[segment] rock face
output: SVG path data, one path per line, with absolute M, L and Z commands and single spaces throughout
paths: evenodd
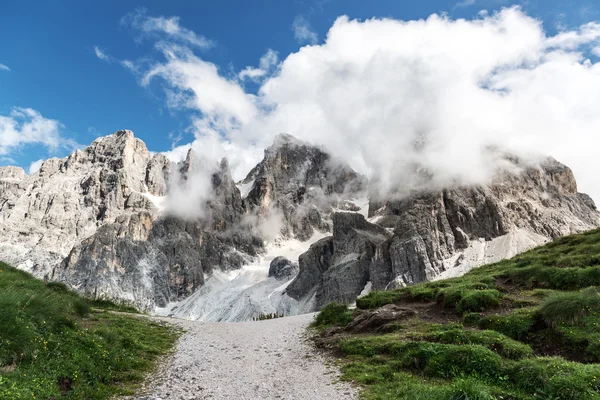
M 587 195 L 579 193 L 571 170 L 553 159 L 547 159 L 538 167 L 524 167 L 518 172 L 500 172 L 490 186 L 460 187 L 434 192 L 420 192 L 399 201 L 371 202 L 369 211 L 370 223 L 361 219 L 355 214 L 335 214 L 333 236 L 322 240 L 300 257 L 300 273 L 288 287 L 287 294 L 299 300 L 316 294 L 316 309 L 332 301 L 351 303 L 369 281 L 373 289 L 381 290 L 440 278 L 462 275 L 471 268 L 509 257 L 556 237 L 591 229 L 600 225 L 600 216 L 593 202 Z M 514 159 L 514 167 L 522 167 Z
M 151 156 L 143 142 L 135 138 L 131 131 L 120 131 L 111 136 L 99 139 L 83 151 L 78 150 L 65 159 L 50 159 L 44 162 L 39 171 L 31 175 L 26 175 L 23 170 L 12 167 L 0 167 L 0 250 L 3 260 L 42 277 L 48 277 L 51 272 L 79 241 L 90 236 L 103 224 L 115 222 L 118 217 L 144 211 L 153 214 L 158 211 L 147 195 L 161 195 L 156 186 L 165 187 L 165 174 L 152 174 L 152 185 L 147 184 L 147 168 L 156 158 Z
M 247 176 L 241 183 L 252 186 L 245 200 L 250 209 L 256 210 L 260 214 L 264 215 L 274 208 L 282 212 L 285 224 L 283 233 L 304 240 L 310 239 L 316 231 L 328 232 L 332 229 L 329 217 L 333 209 L 341 205 L 348 207 L 358 207 L 349 202 L 349 198 L 366 189 L 366 179 L 341 162 L 319 148 L 308 144 L 287 134 L 281 134 L 276 137 L 272 146 L 265 150 L 264 158 Z
M 248 265 L 263 251 L 264 237 L 256 225 L 256 217 L 272 211 L 286 215 L 284 223 L 285 233 L 303 239 L 311 237 L 313 228 L 326 231 L 331 228 L 325 219 L 332 210 L 328 200 L 314 207 L 302 193 L 305 188 L 322 197 L 347 194 L 364 181 L 346 165 L 333 166 L 332 158 L 322 151 L 287 136 L 279 137 L 252 174 L 256 181 L 252 186 L 255 194 L 244 199 L 232 178 L 227 159 L 215 164 L 201 159 L 191 150 L 184 161 L 175 165 L 161 154 L 152 155 L 143 143 L 129 131 L 119 131 L 112 135 L 98 139 L 83 151 L 77 151 L 65 158 L 47 160 L 35 174 L 28 175 L 18 167 L 0 167 L 0 255 L 2 260 L 43 278 L 61 281 L 90 297 L 124 301 L 146 311 L 185 299 L 202 287 L 215 271 L 226 272 Z M 297 263 L 279 260 L 273 264 L 272 275 L 276 280 L 290 280 L 298 271 Z M 269 196 L 258 196 L 265 189 Z M 179 195 L 185 200 L 175 203 Z
M 316 296 L 315 308 L 319 309 L 330 302 L 352 303 L 363 290 L 369 281 L 371 262 L 374 257 L 377 247 L 386 241 L 391 235 L 386 229 L 366 221 L 363 215 L 355 213 L 335 213 L 333 217 L 333 236 L 325 238 L 312 245 L 308 251 L 300 256 L 299 261 L 300 272 L 295 280 L 291 282 L 286 291 L 287 295 L 295 299 L 300 300 L 307 296 Z
M 74 247 L 67 258 L 53 272 L 52 279 L 61 281 L 90 297 L 124 300 L 144 310 L 153 310 L 155 306 L 164 307 L 169 303 L 180 301 L 190 296 L 205 283 L 206 278 L 211 276 L 214 269 L 225 270 L 239 269 L 243 265 L 248 264 L 262 247 L 263 242 L 250 227 L 239 225 L 244 211 L 239 191 L 232 179 L 225 159 L 215 169 L 211 176 L 211 190 L 213 194 L 205 204 L 197 205 L 208 210 L 202 219 L 191 220 L 170 216 L 154 217 L 147 213 L 124 215 L 113 223 L 104 225 L 93 235 Z M 195 155 L 190 153 L 185 161 L 179 167 L 182 179 L 190 179 L 194 169 L 193 162 Z
M 299 269 L 298 265 L 294 263 L 286 258 L 282 256 L 278 256 L 271 261 L 268 276 L 273 277 L 279 280 L 292 278 L 298 273 Z
M 316 310 L 332 301 L 350 303 L 370 289 L 383 289 L 461 274 L 473 267 L 508 257 L 552 238 L 600 226 L 600 216 L 591 198 L 578 192 L 573 175 L 567 167 L 549 158 L 539 167 L 524 167 L 514 158 L 509 172 L 500 172 L 490 185 L 421 192 L 397 200 L 371 199 L 366 219 L 366 179 L 321 149 L 286 135 L 279 135 L 265 152 L 264 159 L 237 185 L 233 179 L 226 158 L 219 163 L 200 159 L 192 150 L 181 163 L 173 163 L 161 154 L 154 155 L 129 131 L 118 131 L 63 159 L 46 160 L 38 172 L 28 175 L 18 167 L 0 167 L 0 259 L 45 279 L 59 280 L 90 297 L 126 302 L 147 311 L 161 309 L 229 320 L 252 319 L 264 313 L 276 312 L 285 315 Z M 274 217 L 282 217 L 276 241 L 263 229 Z M 308 238 L 321 238 L 309 246 Z M 275 246 L 284 242 L 289 248 Z M 221 306 L 223 312 L 211 312 Z

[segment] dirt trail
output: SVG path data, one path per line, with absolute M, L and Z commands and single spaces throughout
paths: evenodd
M 296 400 L 311 399 L 344 400 L 358 398 L 356 390 L 347 384 L 337 382 L 337 369 L 326 364 L 328 360 L 314 348 L 307 338 L 306 328 L 313 318 L 311 314 L 257 322 L 227 323 L 214 323 L 178 320 L 170 320 L 188 331 L 178 343 L 175 354 L 169 363 L 159 375 L 159 379 L 149 385 L 146 390 L 135 398 L 139 400 L 244 399 L 283 399 Z

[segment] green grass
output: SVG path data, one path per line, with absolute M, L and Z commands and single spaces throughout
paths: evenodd
M 395 324 L 400 327 L 392 333 L 383 334 L 374 332 L 360 335 L 337 334 L 327 339 L 328 347 L 334 346 L 343 359 L 343 379 L 356 382 L 364 388 L 362 395 L 364 399 L 462 399 L 529 399 L 598 399 L 600 393 L 600 229 L 586 233 L 564 237 L 511 259 L 476 269 L 462 277 L 422 284 L 385 292 L 373 292 L 357 301 L 357 309 L 367 311 L 392 303 L 419 310 L 416 317 Z
M 89 302 L 60 284 L 40 281 L 23 272 L 0 263 L 0 399 L 51 399 L 55 398 L 86 399 L 106 399 L 117 394 L 130 394 L 152 368 L 159 357 L 171 350 L 179 334 L 171 328 L 151 322 L 141 316 L 117 314 L 100 309 L 102 304 Z M 107 303 L 107 308 L 125 310 L 128 308 Z
M 322 309 L 320 313 L 316 316 L 315 320 L 311 326 L 322 329 L 325 328 L 330 327 L 334 325 L 345 326 L 352 321 L 352 314 L 346 305 L 339 304 L 335 303 L 330 303 Z

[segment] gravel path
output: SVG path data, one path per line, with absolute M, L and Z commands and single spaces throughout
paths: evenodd
M 313 318 L 313 314 L 256 322 L 228 323 L 213 323 L 178 320 L 168 320 L 179 325 L 187 331 L 178 343 L 175 355 L 157 380 L 135 398 L 141 400 L 242 399 L 273 399 L 308 400 L 325 399 L 329 400 L 354 399 L 358 398 L 356 390 L 346 383 L 337 382 L 336 368 L 326 365 L 327 359 L 313 348 L 307 337 L 306 328 Z

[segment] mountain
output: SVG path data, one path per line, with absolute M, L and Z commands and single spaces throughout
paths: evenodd
M 289 286 L 287 294 L 297 299 L 315 295 L 317 310 L 330 302 L 350 303 L 366 289 L 384 290 L 432 280 L 462 275 L 472 268 L 504 259 L 561 236 L 593 229 L 600 225 L 600 215 L 590 197 L 577 191 L 576 181 L 570 169 L 553 159 L 547 158 L 538 166 L 522 165 L 516 158 L 508 158 L 512 166 L 499 172 L 489 186 L 457 187 L 439 191 L 420 191 L 400 200 L 374 201 L 369 205 L 369 221 L 359 215 L 343 214 L 334 215 L 333 235 L 314 244 L 299 260 L 300 274 Z
M 413 192 L 399 199 L 369 195 L 369 180 L 324 150 L 286 134 L 278 135 L 259 162 L 240 183 L 233 180 L 226 158 L 217 163 L 201 159 L 192 149 L 181 163 L 170 162 L 164 155 L 150 153 L 143 142 L 128 131 L 118 131 L 63 159 L 48 159 L 36 173 L 29 175 L 17 167 L 0 167 L 0 258 L 41 278 L 63 282 L 88 297 L 126 302 L 146 311 L 195 319 L 222 320 L 252 319 L 268 313 L 295 314 L 317 310 L 330 301 L 350 303 L 371 289 L 386 289 L 463 273 L 470 268 L 510 256 L 561 235 L 583 231 L 600 225 L 600 215 L 590 197 L 579 193 L 572 173 L 567 167 L 550 158 L 535 167 L 508 156 L 511 168 L 501 170 L 488 186 L 450 187 L 443 190 Z

